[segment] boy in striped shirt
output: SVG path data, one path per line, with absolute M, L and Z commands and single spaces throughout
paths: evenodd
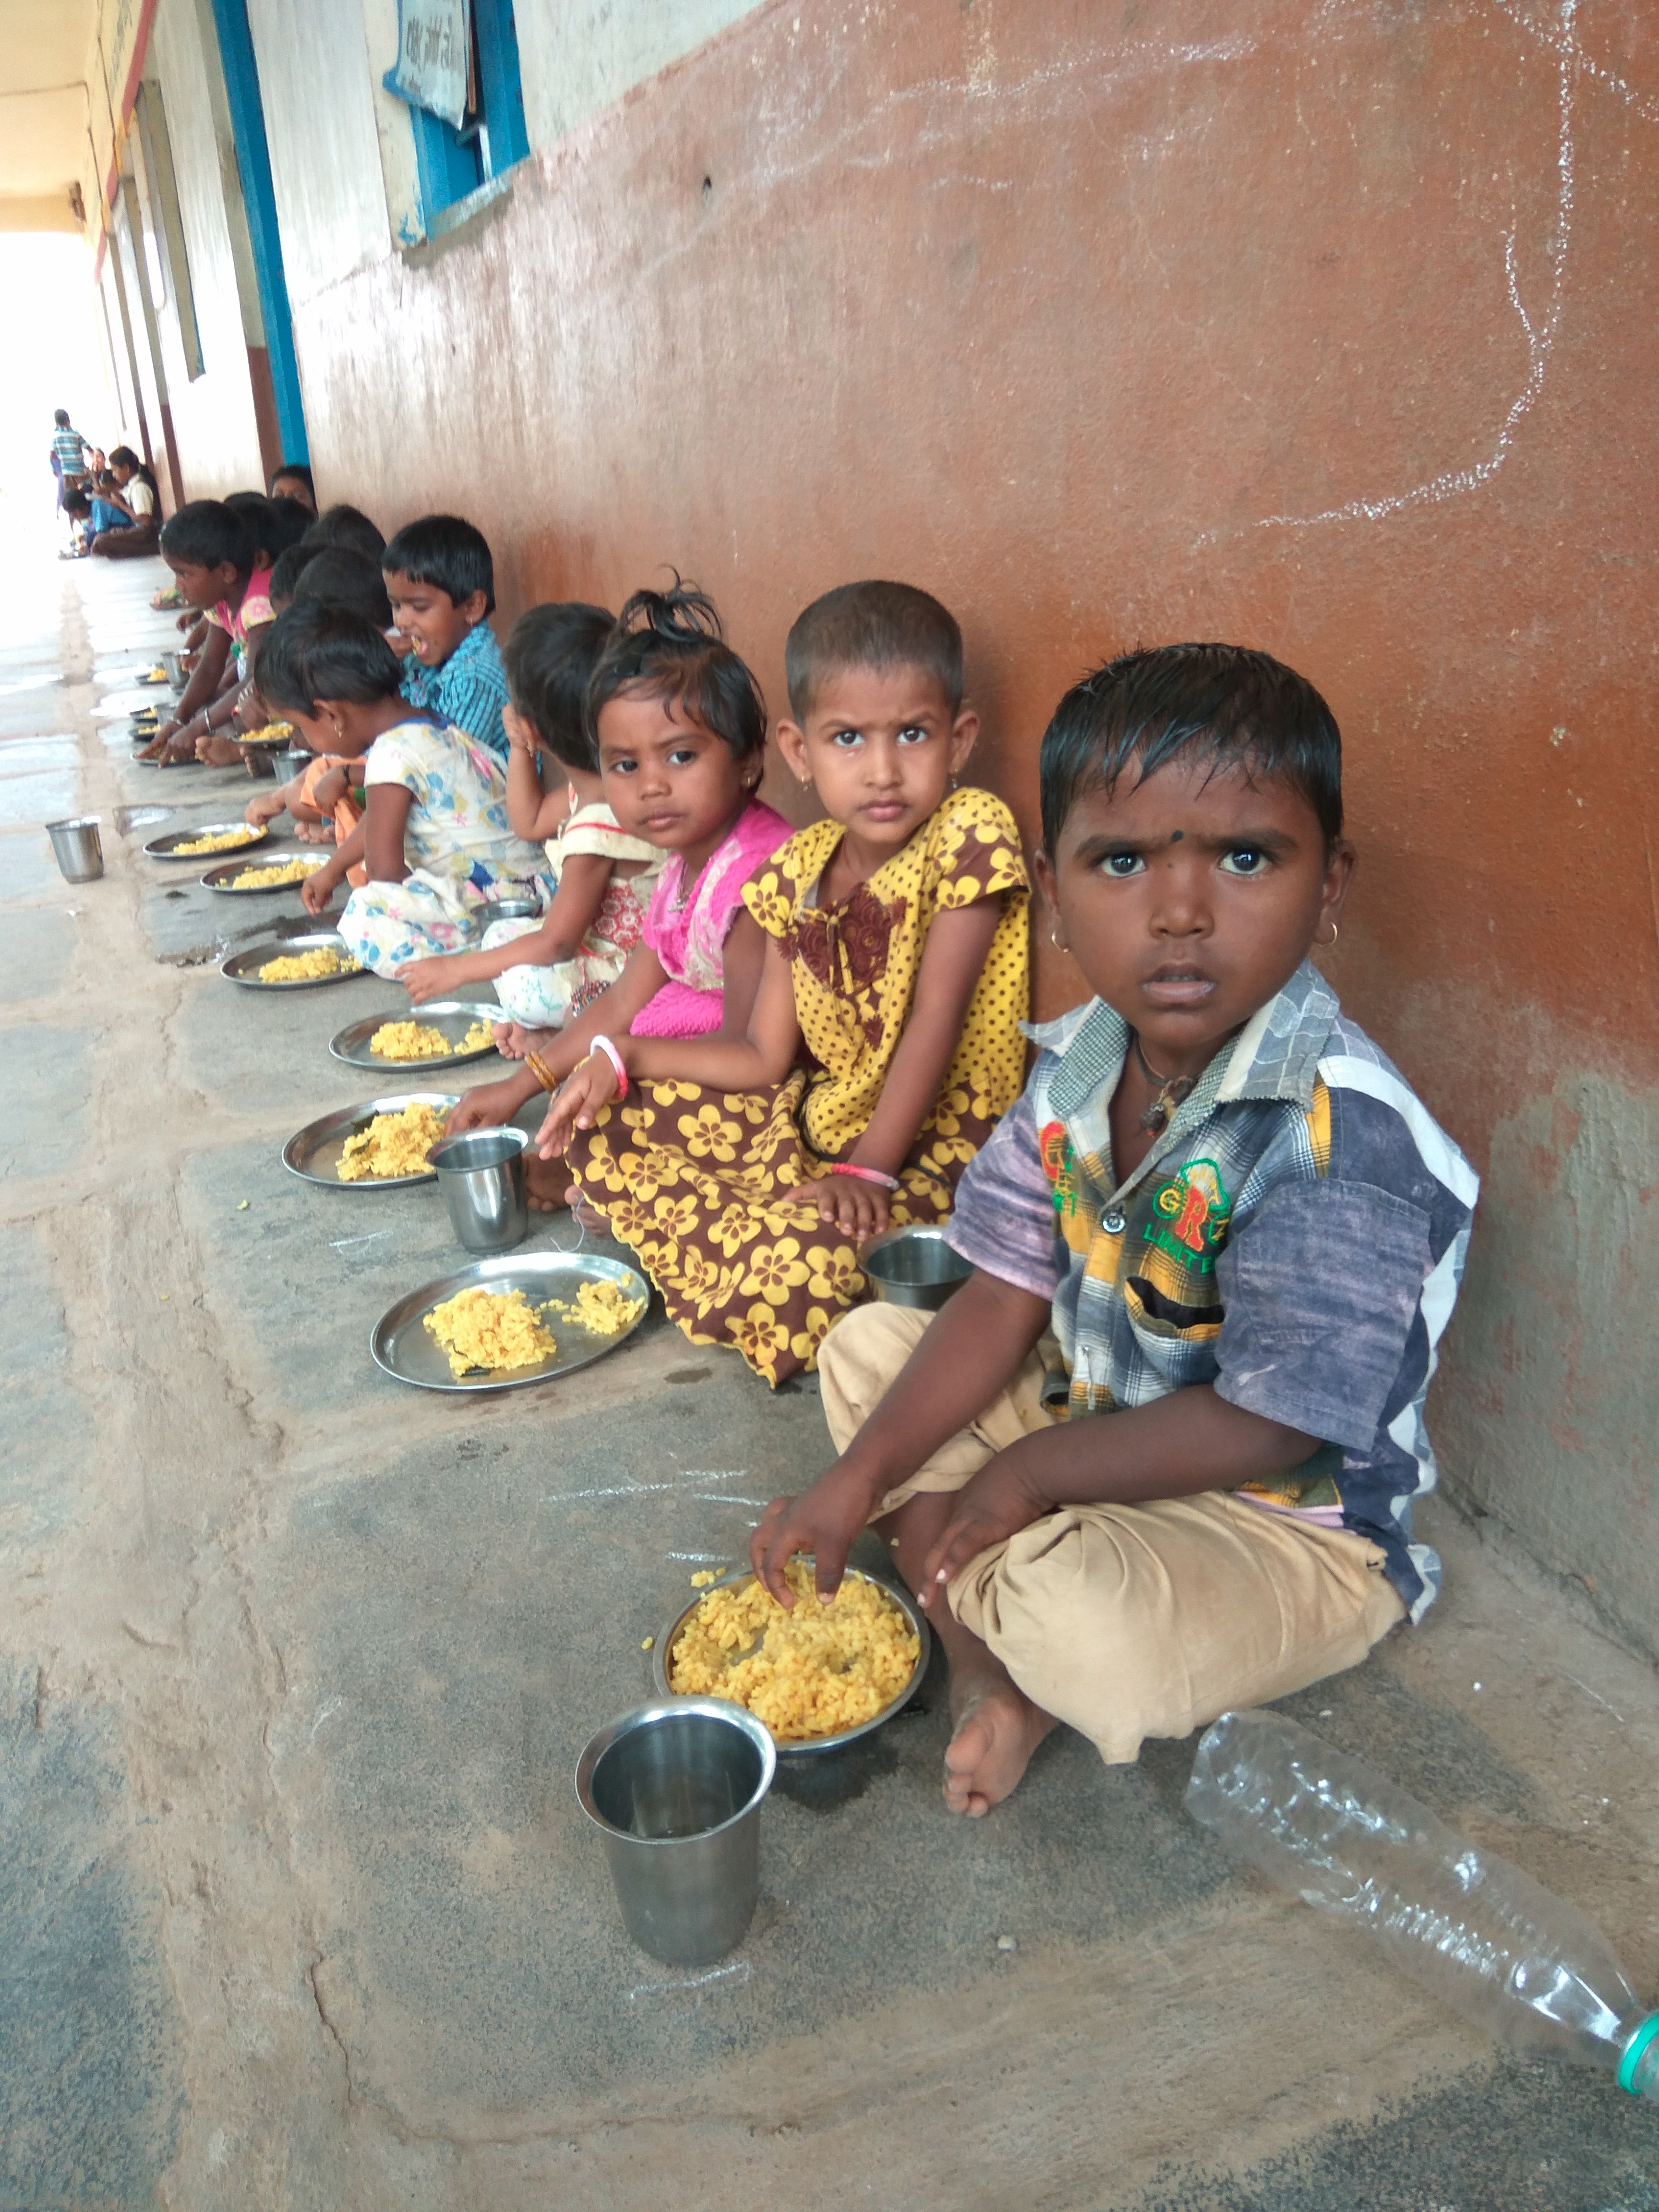
M 1108 1762 L 1133 1761 L 1146 1735 L 1180 1737 L 1230 1709 L 1275 1698 L 1358 1662 L 1384 1633 L 1432 1601 L 1440 1566 L 1410 1530 L 1410 1503 L 1437 1479 L 1423 1403 L 1461 1278 L 1478 1182 L 1466 1160 L 1310 964 L 1310 951 L 1334 941 L 1354 860 L 1342 834 L 1340 736 L 1328 706 L 1308 683 L 1262 653 L 1193 644 L 1123 656 L 1073 688 L 1057 710 L 1042 746 L 1042 883 L 1058 945 L 1071 951 L 1095 996 L 1032 1034 L 1039 1054 L 1024 1092 L 962 1179 L 949 1237 L 975 1272 L 939 1316 L 883 1304 L 854 1310 L 826 1339 L 818 1357 L 826 1417 L 842 1457 L 805 1496 L 771 1505 L 751 1546 L 755 1568 L 787 1604 L 781 1567 L 795 1550 L 814 1551 L 820 1593 L 837 1586 L 850 1541 L 868 1519 L 885 1532 L 950 1656 L 954 1733 L 945 1759 L 946 1805 L 981 1815 L 1012 1790 L 1041 1739 L 1061 1720 L 1090 1736 Z

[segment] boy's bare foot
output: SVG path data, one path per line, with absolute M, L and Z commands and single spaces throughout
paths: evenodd
M 605 1216 L 584 1198 L 579 1185 L 572 1183 L 565 1189 L 564 1200 L 582 1230 L 591 1235 L 608 1235 L 608 1223 Z
M 532 1212 L 549 1213 L 564 1210 L 570 1172 L 562 1160 L 544 1161 L 532 1144 L 524 1153 L 527 1205 Z
M 1037 1706 L 1016 1686 L 999 1662 L 986 1651 L 984 1666 L 963 1667 L 958 1655 L 952 1654 L 951 1710 L 957 1725 L 945 1755 L 944 1796 L 947 1809 L 980 1818 L 1009 1795 L 1020 1781 L 1036 1747 L 1056 1725 L 1054 1718 Z

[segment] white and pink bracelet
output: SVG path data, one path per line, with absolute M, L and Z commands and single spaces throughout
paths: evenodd
M 901 1187 L 898 1178 L 872 1168 L 851 1163 L 831 1163 L 829 1170 L 830 1175 L 850 1176 L 881 1187 L 890 1192 L 896 1192 Z

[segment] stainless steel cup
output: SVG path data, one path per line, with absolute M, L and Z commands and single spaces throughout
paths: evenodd
M 507 1127 L 472 1131 L 442 1139 L 428 1152 L 428 1162 L 436 1171 L 453 1226 L 461 1244 L 470 1251 L 487 1254 L 504 1251 L 520 1243 L 529 1226 L 523 1155 L 532 1138 L 521 1128 Z
M 46 824 L 61 873 L 70 883 L 82 883 L 100 878 L 104 872 L 98 816 L 71 818 Z
M 635 1708 L 597 1733 L 582 1752 L 574 1778 L 579 1802 L 599 1830 L 626 1929 L 639 1947 L 667 1966 L 710 1965 L 732 1949 L 748 1929 L 758 1893 L 758 1813 L 775 1772 L 776 1751 L 766 1726 L 738 1705 L 715 1699 L 678 1698 Z
M 938 1310 L 972 1273 L 971 1265 L 949 1246 L 943 1229 L 921 1225 L 897 1227 L 869 1242 L 860 1255 L 860 1262 L 878 1301 Z

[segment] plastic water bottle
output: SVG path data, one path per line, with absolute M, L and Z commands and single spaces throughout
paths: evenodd
M 1293 1722 L 1269 1711 L 1226 1713 L 1201 1738 L 1185 1802 L 1188 1810 L 1231 1850 L 1297 1896 L 1371 1934 L 1397 1966 L 1475 2025 L 1504 2042 L 1613 2070 L 1622 2089 L 1659 2103 L 1659 2012 L 1642 2007 L 1601 1930 L 1513 1864 L 1461 1838 L 1407 1792 Z

